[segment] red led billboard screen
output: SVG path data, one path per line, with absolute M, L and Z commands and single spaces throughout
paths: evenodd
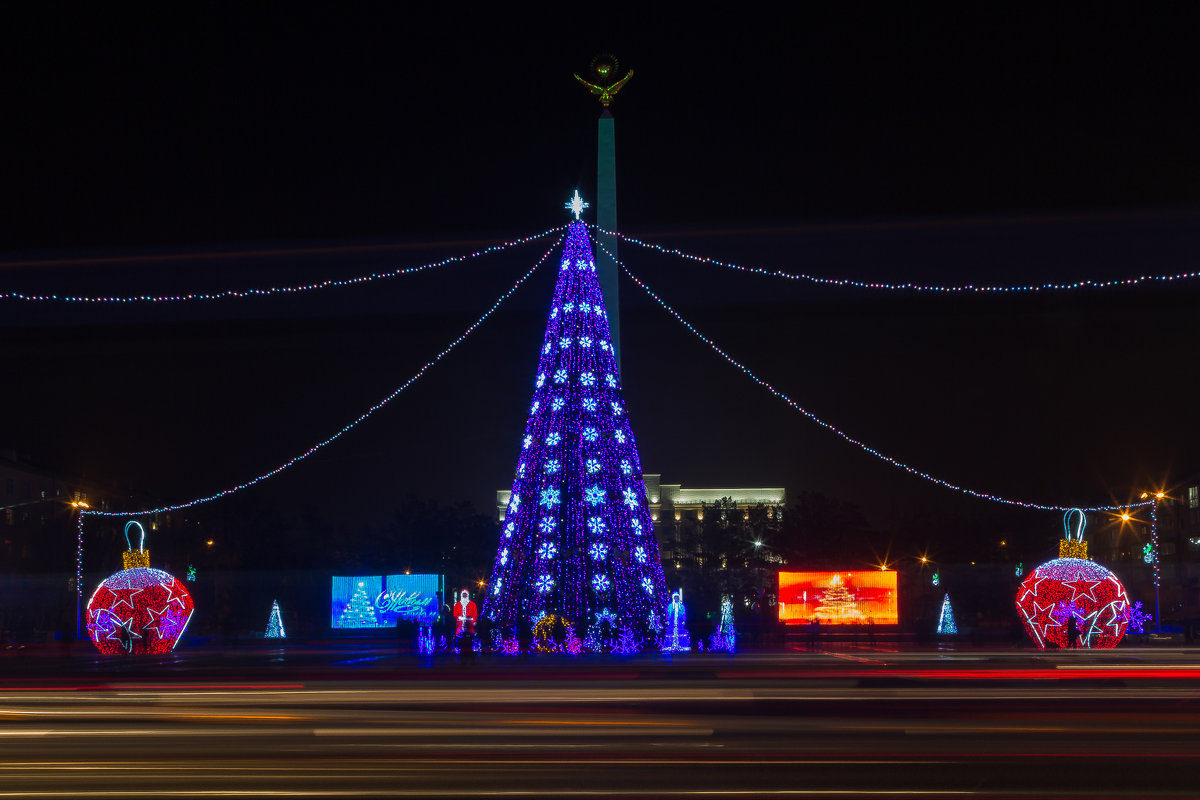
M 820 619 L 821 624 L 840 624 L 865 625 L 872 621 L 876 624 L 898 624 L 897 573 L 891 570 L 870 570 L 864 571 L 810 572 L 779 572 L 779 619 L 787 624 L 809 623 L 814 616 Z

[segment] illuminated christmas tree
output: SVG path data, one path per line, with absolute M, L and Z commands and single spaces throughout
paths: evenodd
M 282 622 L 279 606 L 277 601 L 273 601 L 273 604 L 264 638 L 286 638 L 286 636 Z
M 958 633 L 950 600 L 948 594 L 946 594 L 942 605 L 936 632 L 939 634 L 956 634 Z
M 644 636 L 666 605 L 665 583 L 644 486 L 636 442 L 621 393 L 620 380 L 588 232 L 577 216 L 584 206 L 577 193 L 570 206 L 577 218 L 570 226 L 534 381 L 534 390 L 495 563 L 490 577 L 491 596 L 483 611 L 500 630 L 518 630 L 551 613 L 583 625 L 604 609 L 611 609 L 618 623 Z
M 734 625 L 732 600 L 731 596 L 723 596 L 721 602 L 720 617 L 716 632 L 710 638 L 710 651 L 717 652 L 721 651 L 733 653 L 736 649 L 736 631 Z
M 379 627 L 376 612 L 364 587 L 364 583 L 359 582 L 352 596 L 340 616 L 335 628 L 352 628 Z
M 843 584 L 839 575 L 835 574 L 832 579 L 829 588 L 822 594 L 819 605 L 816 610 L 816 615 L 825 618 L 842 619 L 863 617 L 862 612 L 858 609 L 854 596 Z

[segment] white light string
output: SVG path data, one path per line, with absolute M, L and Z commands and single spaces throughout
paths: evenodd
M 351 286 L 413 274 L 455 263 L 459 263 L 529 243 L 563 230 L 561 226 L 532 235 L 489 246 L 465 255 L 448 257 L 419 266 L 399 268 L 380 273 L 372 273 L 344 279 L 329 279 L 307 284 L 236 290 L 232 289 L 213 292 L 200 292 L 172 295 L 84 296 L 86 295 L 27 294 L 19 292 L 0 292 L 0 300 L 12 300 L 37 302 L 54 301 L 68 303 L 116 303 L 167 302 L 251 298 L 300 293 L 329 288 Z
M 181 503 L 136 511 L 127 512 L 87 510 L 81 512 L 81 516 L 115 517 L 129 517 L 168 512 L 189 508 L 228 496 L 272 477 L 297 464 L 338 439 L 385 406 L 413 384 L 461 343 L 497 310 L 518 288 L 524 284 L 555 250 L 563 240 L 561 236 L 528 270 L 461 334 L 426 363 L 395 390 L 329 437 L 313 445 L 302 453 L 288 460 L 271 470 L 256 477 L 213 494 Z
M 1183 281 L 1200 278 L 1200 270 L 1170 275 L 1146 275 L 1130 278 L 1107 280 L 1084 280 L 1067 283 L 1047 283 L 1036 285 L 1015 285 L 1009 286 L 987 285 L 945 285 L 867 281 L 821 277 L 804 273 L 791 273 L 784 270 L 746 266 L 681 251 L 591 225 L 595 231 L 656 252 L 704 264 L 710 264 L 741 272 L 829 286 L 876 290 L 890 290 L 935 293 L 1008 293 L 1133 287 L 1144 283 Z
M 1055 511 L 1068 511 L 1074 508 L 1081 508 L 1086 511 L 1116 511 L 1149 504 L 1137 503 L 1121 506 L 1092 506 L 1086 507 L 1049 505 L 1010 499 L 960 486 L 930 474 L 883 453 L 860 441 L 799 405 L 786 394 L 773 386 L 727 353 L 687 321 L 648 286 L 632 273 L 624 263 L 617 261 L 627 276 L 631 279 L 657 303 L 687 329 L 729 363 L 796 411 L 827 430 L 871 455 L 889 464 L 937 485 L 977 498 L 1007 505 L 1038 510 Z M 601 246 L 611 259 L 613 254 Z

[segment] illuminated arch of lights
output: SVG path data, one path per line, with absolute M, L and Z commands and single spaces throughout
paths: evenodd
M 1020 285 L 942 285 L 905 282 L 900 283 L 824 277 L 803 273 L 792 273 L 785 270 L 747 266 L 699 255 L 652 243 L 593 225 L 595 231 L 656 252 L 699 263 L 717 266 L 740 272 L 809 283 L 822 286 L 876 290 L 884 290 L 939 294 L 987 293 L 995 294 L 1095 289 L 1127 288 L 1145 284 L 1166 283 L 1200 278 L 1200 270 L 1173 274 L 1146 275 L 1112 280 L 1082 280 L 1069 282 Z
M 80 295 L 28 294 L 17 292 L 0 292 L 0 300 L 10 300 L 39 302 L 52 301 L 76 304 L 112 303 L 117 304 L 173 302 L 227 299 L 242 299 L 301 293 L 330 288 L 354 286 L 413 274 L 448 265 L 467 261 L 539 240 L 564 229 L 557 227 L 536 234 L 489 246 L 465 255 L 448 257 L 419 266 L 400 268 L 380 273 L 372 273 L 344 279 L 328 279 L 311 283 L 283 286 L 164 295 L 91 296 Z

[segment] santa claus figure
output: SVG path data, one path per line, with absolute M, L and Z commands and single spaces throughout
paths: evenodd
M 478 614 L 476 602 L 471 601 L 469 591 L 463 588 L 453 610 L 453 614 L 456 621 L 455 635 L 469 634 L 473 635 L 475 631 L 475 625 Z

